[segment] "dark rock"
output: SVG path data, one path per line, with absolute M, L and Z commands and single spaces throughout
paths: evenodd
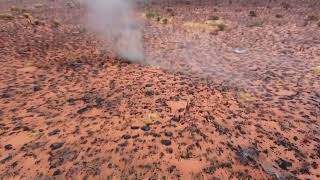
M 134 139 L 139 137 L 139 134 L 135 135 L 133 135 L 132 138 Z
M 165 131 L 165 136 L 171 137 L 173 134 L 173 133 L 169 131 Z
M 31 131 L 31 128 L 27 127 L 28 126 L 23 126 L 23 131 Z
M 169 173 L 171 173 L 177 168 L 175 167 L 177 166 L 173 165 L 171 166 L 167 169 Z
M 150 126 L 146 125 L 142 127 L 141 126 L 141 130 L 145 131 L 149 131 L 151 129 Z
M 257 17 L 257 15 L 255 11 L 250 11 L 249 14 L 250 17 Z
M 251 147 L 246 149 L 242 149 L 240 146 L 236 152 L 237 157 L 241 164 L 245 165 L 249 165 L 256 166 L 257 164 L 257 160 L 259 153 L 257 149 L 253 147 Z
M 58 129 L 56 129 L 48 133 L 48 136 L 52 136 L 57 134 L 61 131 Z
M 171 145 L 171 141 L 169 140 L 161 140 L 161 142 L 162 144 L 167 146 Z
M 1 164 L 6 163 L 4 162 L 8 161 L 12 159 L 12 155 L 8 154 L 4 156 L 3 157 L 0 161 Z
M 4 98 L 10 98 L 12 96 L 8 93 L 4 93 L 2 94 L 1 94 L 0 98 L 6 99 Z
M 312 162 L 311 166 L 312 166 L 313 169 L 317 169 L 319 167 L 317 163 L 318 162 Z
M 86 107 L 82 108 L 77 111 L 77 113 L 81 114 L 89 110 L 90 109 L 87 105 Z
M 179 122 L 180 120 L 180 116 L 173 116 L 171 119 L 172 121 Z
M 7 144 L 4 146 L 5 150 L 10 150 L 14 147 L 10 144 Z
M 276 160 L 276 162 L 281 169 L 288 170 L 288 167 L 289 169 L 292 165 L 292 163 L 283 159 L 279 158 L 281 159 Z
M 173 149 L 171 148 L 166 148 L 166 152 L 171 154 L 172 152 L 173 154 Z
M 12 163 L 11 166 L 13 168 L 17 166 L 18 164 L 18 162 L 16 161 Z
M 32 86 L 34 87 L 32 88 L 34 92 L 40 91 L 41 89 L 40 85 L 36 85 L 38 84 Z
M 70 162 L 76 159 L 77 158 L 79 153 L 76 151 L 72 150 L 67 147 L 66 148 L 62 148 L 56 151 L 53 151 L 49 152 L 49 156 L 50 155 L 48 159 L 49 163 L 50 169 L 59 167 L 60 166 L 64 163 L 66 162 Z
M 131 129 L 136 130 L 134 129 L 139 129 L 139 126 L 131 126 Z
M 126 134 L 121 137 L 125 139 L 130 139 L 132 137 L 130 135 Z
M 310 164 L 307 163 L 303 163 L 301 168 L 299 170 L 300 173 L 303 174 L 310 174 L 310 168 L 311 168 Z
M 62 173 L 58 168 L 55 172 L 54 170 L 53 176 L 57 176 L 62 174 Z
M 117 145 L 121 147 L 126 147 L 128 145 L 128 141 L 126 141 Z
M 61 142 L 57 143 L 54 143 L 50 145 L 50 148 L 53 150 L 55 150 L 60 148 L 65 144 Z
M 155 93 L 154 92 L 152 89 L 148 88 L 145 93 L 147 96 L 151 96 Z

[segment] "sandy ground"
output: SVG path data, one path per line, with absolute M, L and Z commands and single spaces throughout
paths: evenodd
M 1 1 L 0 10 L 9 14 L 0 16 L 0 179 L 320 179 L 320 144 L 320 5 L 318 1 L 272 1 L 268 2 L 250 1 L 151 1 L 138 9 L 144 24 L 144 39 L 146 51 L 146 64 L 127 63 L 117 58 L 109 51 L 104 49 L 105 43 L 82 26 L 83 7 L 69 1 L 18 1 Z M 225 23 L 226 28 L 220 31 L 204 29 L 184 24 L 205 22 L 211 16 L 216 16 Z M 143 16 L 151 12 L 157 12 L 156 18 L 147 18 Z M 159 17 L 169 22 L 158 21 Z

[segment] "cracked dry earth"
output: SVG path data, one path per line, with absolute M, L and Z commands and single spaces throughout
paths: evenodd
M 163 16 L 174 16 L 167 25 L 152 19 L 145 19 L 145 40 L 148 65 L 126 63 L 114 57 L 110 52 L 100 49 L 102 42 L 94 35 L 85 30 L 80 22 L 74 22 L 84 9 L 73 1 L 28 1 L 19 1 L 24 9 L 12 8 L 14 1 L 2 1 L 0 7 L 3 12 L 9 11 L 12 16 L 0 17 L 0 179 L 320 179 L 320 144 L 320 83 L 320 29 L 317 18 L 305 18 L 309 13 L 319 17 L 319 5 L 317 1 L 302 2 L 291 0 L 286 4 L 281 1 L 275 1 L 266 5 L 252 2 L 234 1 L 231 5 L 221 1 L 151 1 L 140 9 L 141 13 L 156 11 Z M 206 20 L 212 13 L 227 22 L 227 30 L 216 33 L 210 33 L 184 29 L 183 22 Z M 245 48 L 246 53 L 234 53 L 231 48 Z M 257 12 L 256 17 L 247 16 L 251 10 Z

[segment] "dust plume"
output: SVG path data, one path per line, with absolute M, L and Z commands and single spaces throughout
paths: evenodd
M 87 8 L 87 25 L 89 29 L 97 33 L 102 37 L 106 39 L 111 40 L 113 50 L 115 50 L 118 56 L 127 60 L 134 62 L 142 61 L 144 58 L 144 54 L 142 36 L 140 25 L 134 14 L 134 5 L 132 1 L 124 0 L 88 0 L 84 2 Z

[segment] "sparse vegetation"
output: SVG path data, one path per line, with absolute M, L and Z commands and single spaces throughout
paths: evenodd
M 214 16 L 209 16 L 208 20 L 212 20 L 213 21 L 221 19 L 217 16 L 213 15 Z
M 248 27 L 262 27 L 264 23 L 262 20 L 255 20 L 257 21 L 253 21 L 248 24 Z
M 306 18 L 307 21 L 318 21 L 319 19 L 316 15 L 310 14 L 312 15 L 308 15 Z
M 159 14 L 157 12 L 153 11 L 149 11 L 145 14 L 146 18 L 147 18 L 151 19 L 159 17 Z
M 0 13 L 0 19 L 6 20 L 10 20 L 14 19 L 14 18 L 13 14 L 12 14 L 8 12 L 2 12 L 4 13 Z

